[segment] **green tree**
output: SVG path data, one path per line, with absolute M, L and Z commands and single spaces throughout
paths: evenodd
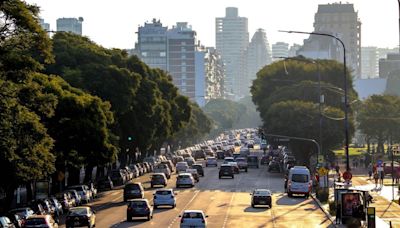
M 384 142 L 394 143 L 399 141 L 400 135 L 399 129 L 400 125 L 400 119 L 399 115 L 400 111 L 400 97 L 391 95 L 372 95 L 366 100 L 362 104 L 357 116 L 358 124 L 359 129 L 370 139 L 376 140 L 378 145 L 378 152 L 383 153 L 384 151 Z

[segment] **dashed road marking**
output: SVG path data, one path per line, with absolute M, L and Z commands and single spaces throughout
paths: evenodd
M 178 215 L 181 215 L 183 212 L 189 205 L 197 196 L 200 191 L 198 189 L 193 196 L 189 201 L 183 208 L 179 213 Z M 178 217 L 179 216 L 175 217 L 171 223 L 169 224 L 168 228 L 172 227 L 173 224 L 177 221 Z
M 233 200 L 235 194 L 232 194 L 228 207 L 228 209 L 225 216 L 223 226 L 221 227 L 225 228 L 226 227 L 226 223 L 227 223 L 230 210 L 231 207 L 229 206 L 232 204 Z

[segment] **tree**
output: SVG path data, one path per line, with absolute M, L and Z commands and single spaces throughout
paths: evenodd
M 386 141 L 391 143 L 398 142 L 400 135 L 399 126 L 400 128 L 400 119 L 399 115 L 400 111 L 400 97 L 391 95 L 371 95 L 368 99 L 364 101 L 361 107 L 357 117 L 359 129 L 371 140 L 372 139 L 376 140 L 378 145 L 378 152 L 383 153 L 384 151 L 384 142 Z

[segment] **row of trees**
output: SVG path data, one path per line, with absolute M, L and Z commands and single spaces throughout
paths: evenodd
M 191 142 L 202 139 L 211 129 L 211 122 L 199 107 L 180 94 L 172 82 L 171 76 L 162 70 L 150 68 L 134 56 L 128 56 L 124 50 L 103 48 L 86 38 L 68 33 L 56 33 L 51 40 L 39 25 L 38 8 L 19 0 L 0 1 L 0 161 L 0 165 L 5 172 L 0 173 L 0 188 L 10 197 L 17 186 L 54 175 L 55 181 L 68 167 L 69 175 L 69 183 L 73 184 L 79 181 L 79 171 L 82 166 L 86 167 L 87 181 L 90 177 L 92 168 L 96 166 L 100 167 L 113 162 L 119 158 L 123 165 L 131 161 L 126 158 L 135 158 L 136 152 L 140 151 L 142 157 L 160 148 L 164 142 L 176 143 L 181 140 Z
M 257 78 L 253 82 L 251 90 L 253 97 L 253 101 L 257 106 L 264 124 L 263 127 L 267 133 L 314 139 L 319 142 L 325 154 L 329 151 L 337 148 L 344 144 L 344 106 L 342 100 L 344 94 L 342 89 L 344 84 L 343 77 L 343 65 L 333 60 L 318 60 L 314 61 L 300 56 L 295 59 L 288 59 L 276 62 L 261 69 L 257 74 Z M 316 149 L 314 144 L 304 141 L 299 141 L 291 140 L 290 145 L 292 150 L 301 162 L 308 163 L 311 156 L 315 154 Z M 348 95 L 350 101 L 357 99 L 357 95 L 352 86 L 352 78 L 350 72 L 346 79 L 349 86 Z M 350 135 L 354 133 L 353 115 L 353 111 L 350 107 L 349 114 L 349 123 Z M 324 102 L 320 106 L 319 90 L 324 96 Z M 319 133 L 321 128 L 321 140 Z M 320 126 L 320 118 L 322 118 L 321 124 Z

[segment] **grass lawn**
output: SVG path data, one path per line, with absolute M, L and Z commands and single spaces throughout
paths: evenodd
M 366 153 L 367 149 L 367 147 L 361 148 L 354 148 L 350 147 L 349 150 L 349 156 L 358 156 Z M 340 150 L 336 150 L 332 151 L 334 152 L 336 156 L 344 156 L 345 154 L 344 149 L 338 149 Z

